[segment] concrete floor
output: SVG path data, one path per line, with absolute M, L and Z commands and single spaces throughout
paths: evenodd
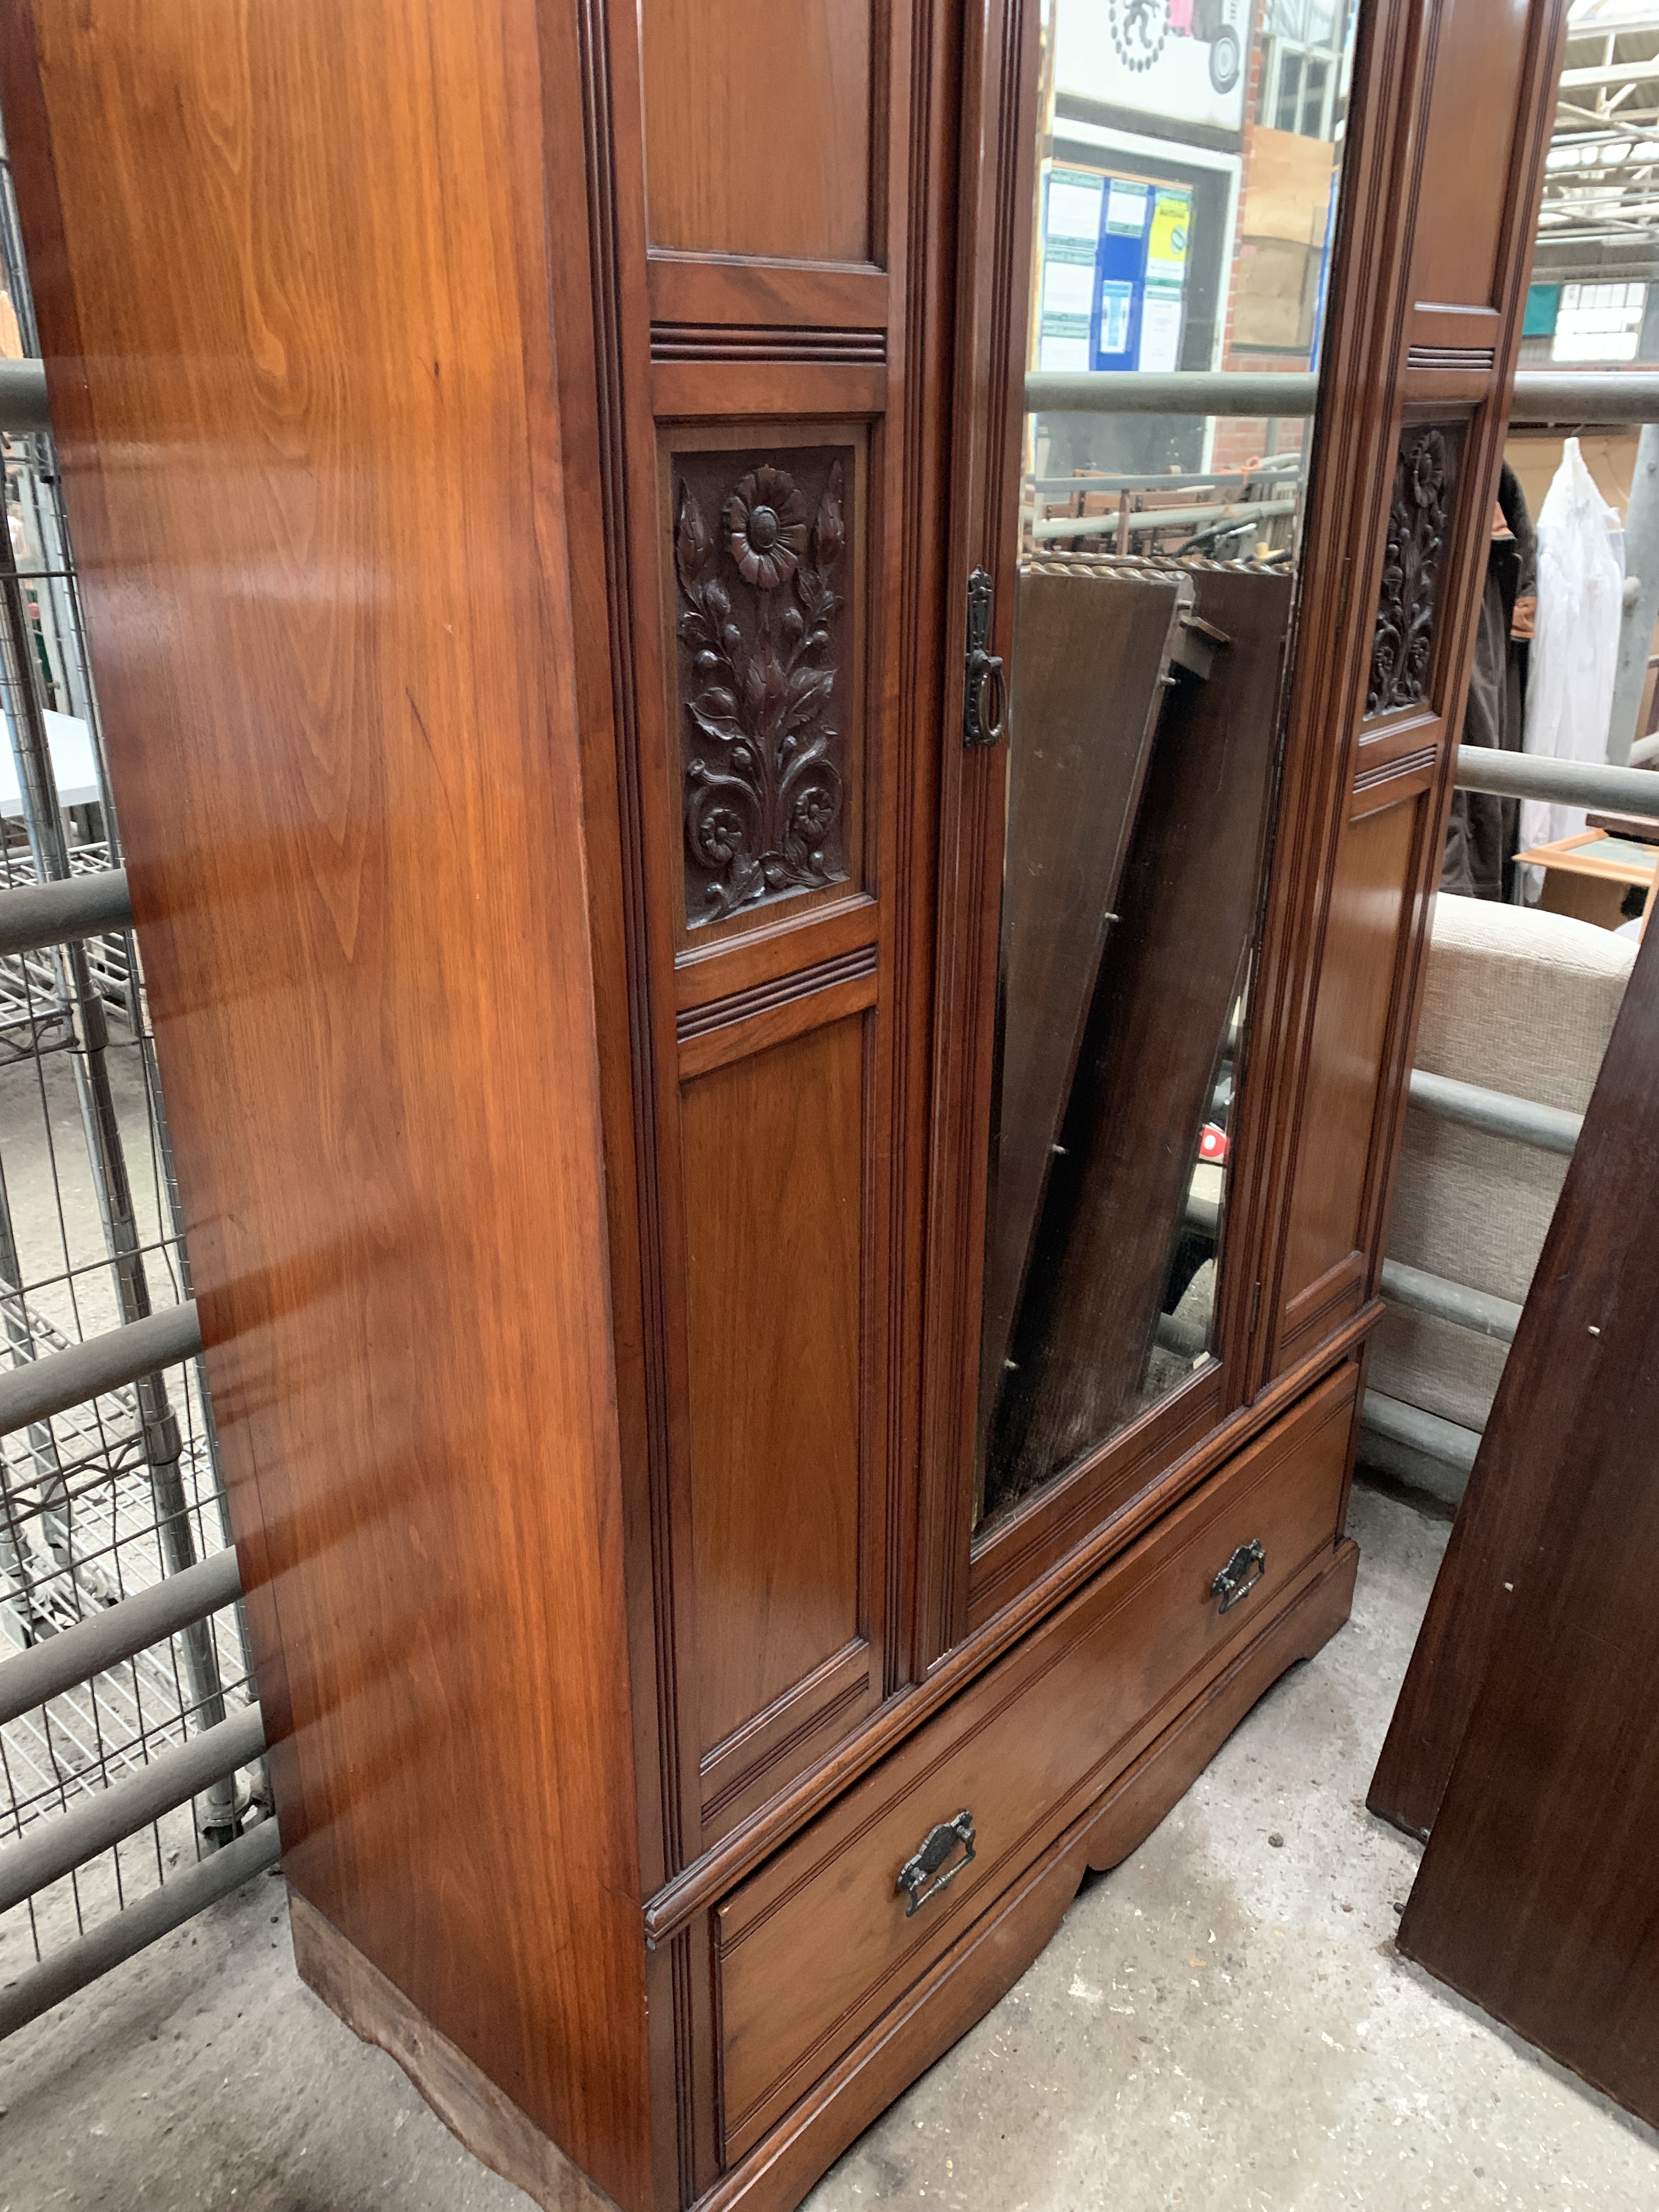
M 1262 1702 L 1160 1830 L 1119 1870 L 1087 1884 L 1049 1948 L 1007 1998 L 853 2147 L 808 2201 L 811 2212 L 931 2203 L 988 2212 L 1189 2212 L 1442 2207 L 1648 2212 L 1659 2204 L 1659 2138 L 1399 1959 L 1391 1936 L 1415 1869 L 1416 1848 L 1365 1814 L 1362 1799 L 1448 1528 L 1403 1504 L 1360 1490 L 1352 1519 L 1364 1553 L 1354 1620 L 1316 1662 L 1294 1671 Z M 357 2043 L 294 1978 L 279 1882 L 265 1878 L 0 2049 L 0 2209 L 204 2206 L 247 2212 L 510 2212 L 527 2201 L 460 2152 L 387 2057 Z

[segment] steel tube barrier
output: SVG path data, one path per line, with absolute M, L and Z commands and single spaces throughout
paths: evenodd
M 1565 760 L 1488 748 L 1459 746 L 1454 779 L 1457 788 L 1620 812 L 1659 820 L 1659 775 L 1649 769 Z
M 1571 1156 L 1576 1147 L 1583 1118 L 1571 1112 L 1414 1068 L 1409 1081 L 1409 1104 L 1441 1118 L 1511 1139 L 1538 1149 Z
M 1384 1297 L 1395 1304 L 1508 1344 L 1513 1340 L 1522 1308 L 1517 1304 L 1393 1260 L 1384 1260 L 1379 1286 Z
M 0 1912 L 3 1912 L 155 1819 L 173 1809 L 264 1755 L 265 1738 L 261 1710 L 256 1703 L 156 1756 L 126 1778 L 100 1790 L 70 1809 L 33 1826 L 22 1838 L 0 1846 Z
M 0 434 L 21 434 L 51 430 L 44 363 L 38 359 L 0 360 Z
M 0 2039 L 19 2029 L 267 1869 L 279 1864 L 282 1843 L 275 1819 L 265 1819 L 248 1832 L 115 1914 L 0 1990 Z
M 0 1375 L 0 1434 L 9 1433 L 203 1353 L 198 1308 L 191 1301 L 168 1307 Z
M 236 1601 L 242 1592 L 235 1552 L 227 1549 L 93 1613 L 73 1626 L 0 1662 L 0 1726 L 4 1726 L 83 1681 L 87 1681 Z
M 1466 1477 L 1473 1468 L 1480 1439 L 1480 1433 L 1371 1389 L 1365 1390 L 1362 1402 L 1361 1425 L 1370 1435 L 1399 1449 L 1401 1460 L 1407 1454 L 1417 1455 L 1451 1468 Z M 1420 1479 L 1414 1469 L 1410 1472 L 1396 1460 L 1388 1471 L 1405 1474 L 1407 1480 Z
M 125 869 L 113 867 L 46 882 L 0 890 L 0 956 L 20 956 L 105 933 L 130 929 L 134 922 Z
M 1137 373 L 1035 371 L 1025 376 L 1025 406 L 1030 412 L 1160 414 L 1239 418 L 1307 417 L 1316 410 L 1319 379 L 1307 371 L 1270 375 L 1215 371 Z M 1522 369 L 1514 378 L 1510 416 L 1511 423 L 1538 426 L 1659 421 L 1659 374 L 1620 371 L 1553 372 Z

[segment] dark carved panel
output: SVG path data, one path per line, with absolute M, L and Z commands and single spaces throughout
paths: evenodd
M 1409 425 L 1401 432 L 1375 630 L 1366 711 L 1368 717 L 1426 700 L 1431 671 L 1442 562 L 1448 538 L 1463 425 Z
M 687 921 L 690 927 L 721 920 L 744 907 L 846 879 L 849 873 L 848 635 L 842 572 L 850 533 L 854 449 L 823 447 L 750 454 L 716 450 L 674 456 L 674 547 Z

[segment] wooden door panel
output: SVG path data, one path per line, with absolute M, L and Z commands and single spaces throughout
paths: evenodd
M 653 246 L 799 260 L 861 262 L 878 258 L 872 249 L 872 148 L 878 143 L 872 96 L 878 90 L 877 10 L 866 0 L 641 0 L 648 235 Z
M 1364 1291 L 1361 1214 L 1376 1122 L 1377 1081 L 1401 963 L 1401 933 L 1409 908 L 1407 893 L 1421 831 L 1421 798 L 1408 798 L 1350 821 L 1339 856 L 1314 1026 L 1310 1079 L 1302 1111 L 1303 1141 L 1287 1249 L 1280 1364 L 1287 1364 L 1355 1310 Z
M 614 739 L 625 809 L 620 884 L 596 931 L 628 946 L 631 1036 L 606 1066 L 608 1164 L 621 1183 L 623 1146 L 655 1182 L 633 1249 L 614 1254 L 643 1316 L 632 1471 L 649 1519 L 649 1614 L 665 1735 L 662 1866 L 671 1877 L 823 1754 L 887 1686 L 896 1564 L 888 1555 L 902 1429 L 892 1334 L 915 1287 L 889 1273 L 921 1138 L 903 1096 L 904 1009 L 918 981 L 904 948 L 929 776 L 920 708 L 936 654 L 918 457 L 932 418 L 908 375 L 921 250 L 935 250 L 914 199 L 935 185 L 939 143 L 911 131 L 913 58 L 911 11 L 813 0 L 781 9 L 748 0 L 595 9 L 605 43 L 593 64 L 601 155 L 590 179 L 617 336 L 599 376 L 605 542 L 617 568 L 610 636 L 583 639 L 631 706 Z M 737 1372 L 739 1325 L 753 1346 L 752 1375 Z
M 1518 348 L 1520 302 L 1547 143 L 1550 94 L 1565 15 L 1559 0 L 1443 0 L 1428 15 L 1419 93 L 1421 152 L 1408 188 L 1413 212 L 1407 275 L 1387 373 L 1396 438 L 1389 501 L 1367 534 L 1363 605 L 1375 608 L 1340 769 L 1345 793 L 1318 944 L 1318 980 L 1299 1047 L 1303 1069 L 1286 1125 L 1278 1261 L 1267 1265 L 1276 1321 L 1262 1348 L 1261 1374 L 1281 1373 L 1313 1353 L 1360 1305 L 1376 1282 L 1420 991 L 1425 932 L 1463 708 L 1504 426 L 1502 403 Z
M 1420 304 L 1455 304 L 1489 309 L 1498 305 L 1503 251 L 1513 219 L 1509 185 L 1528 59 L 1529 0 L 1444 0 L 1438 12 L 1425 155 L 1420 179 L 1411 272 L 1413 298 Z
M 773 1706 L 815 1678 L 805 1708 L 796 1698 L 792 1735 L 830 1701 L 842 1708 L 869 1684 L 862 1588 L 860 1364 L 864 1301 L 864 1127 L 870 1016 L 857 1012 L 686 1081 L 683 1098 L 690 1421 L 690 1462 L 697 1633 L 697 1716 L 707 1808 L 776 1747 L 755 1729 Z M 741 1733 L 751 1755 L 734 1760 L 729 1747 Z

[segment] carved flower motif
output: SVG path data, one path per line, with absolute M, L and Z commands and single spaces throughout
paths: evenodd
M 730 550 L 744 580 L 763 592 L 774 590 L 793 576 L 807 543 L 808 526 L 805 503 L 793 480 L 783 471 L 764 465 L 742 479 L 727 501 L 724 515 Z

